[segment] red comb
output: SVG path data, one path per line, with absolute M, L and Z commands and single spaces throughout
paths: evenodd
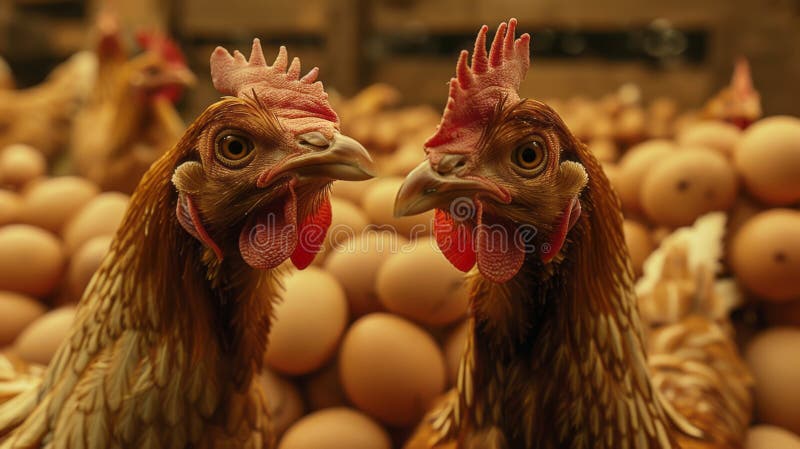
M 136 35 L 137 42 L 142 49 L 149 51 L 154 51 L 160 53 L 163 58 L 172 64 L 186 66 L 186 61 L 184 56 L 176 42 L 161 32 L 155 31 L 139 31 Z
M 513 103 L 520 99 L 518 91 L 521 82 L 525 76 L 530 64 L 529 50 L 530 36 L 526 33 L 515 40 L 515 31 L 518 20 L 511 18 L 508 23 L 501 23 L 498 28 L 488 55 L 486 51 L 486 39 L 488 28 L 485 24 L 477 34 L 471 65 L 466 65 L 469 54 L 466 50 L 461 52 L 456 69 L 456 77 L 450 80 L 449 98 L 442 119 L 436 132 L 425 144 L 426 151 L 436 147 L 448 146 L 447 153 L 463 153 L 472 151 L 479 139 L 482 128 L 499 102 L 504 98 Z M 451 144 L 458 139 L 458 145 Z
M 301 66 L 299 58 L 295 57 L 289 65 L 286 48 L 282 45 L 273 64 L 267 65 L 259 39 L 254 39 L 249 60 L 236 50 L 232 55 L 222 47 L 217 47 L 211 55 L 211 75 L 214 86 L 221 94 L 251 99 L 254 94 L 260 103 L 265 105 L 279 120 L 285 129 L 297 135 L 312 131 L 321 131 L 330 137 L 339 127 L 338 117 L 328 102 L 328 97 L 321 82 L 316 81 L 319 71 L 316 66 L 300 78 Z
M 755 90 L 753 86 L 750 68 L 748 60 L 744 57 L 740 57 L 735 64 L 733 75 L 731 81 L 731 87 L 735 94 L 740 97 L 744 97 L 754 94 Z

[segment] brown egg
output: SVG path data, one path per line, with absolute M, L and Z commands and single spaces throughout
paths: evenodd
M 643 182 L 640 195 L 640 200 L 644 211 L 653 222 L 670 227 L 676 227 L 690 225 L 700 216 L 709 212 L 729 209 L 735 201 L 738 187 L 736 175 L 730 163 L 718 153 L 705 149 L 676 151 L 663 158 L 647 175 Z
M 787 116 L 777 116 L 760 120 L 747 129 L 736 148 L 734 160 L 736 168 L 741 175 L 749 192 L 764 203 L 775 206 L 786 206 L 800 201 L 800 119 Z
M 746 288 L 762 298 L 774 301 L 784 301 L 800 299 L 800 284 L 797 277 L 800 272 L 800 211 L 788 209 L 771 209 L 758 214 L 746 222 L 735 235 L 731 244 L 730 262 L 737 278 Z
M 640 194 L 642 182 L 650 169 L 659 164 L 677 148 L 673 142 L 665 140 L 651 140 L 632 147 L 620 160 L 618 165 L 619 169 L 618 180 L 615 187 L 626 210 L 637 212 L 641 212 Z
M 11 292 L 0 291 L 0 348 L 8 345 L 13 342 L 23 329 L 39 317 L 46 312 L 46 308 L 36 300 L 30 297 Z
M 425 153 L 421 150 L 422 147 L 415 143 L 414 144 L 401 146 L 392 156 L 387 167 L 387 173 L 396 176 L 405 176 L 425 159 Z
M 734 149 L 738 142 L 741 136 L 741 132 L 739 128 L 729 123 L 718 121 L 702 121 L 682 129 L 676 138 L 679 145 L 683 147 L 702 147 L 714 150 L 729 159 L 733 157 Z
M 13 349 L 20 357 L 29 362 L 47 365 L 61 344 L 66 338 L 75 318 L 75 308 L 67 306 L 53 310 L 43 315 L 26 327 L 14 342 Z
M 98 195 L 86 204 L 66 225 L 63 232 L 65 246 L 70 254 L 74 253 L 84 243 L 93 237 L 104 235 L 113 235 L 121 222 L 127 209 L 129 199 L 128 195 L 116 192 L 106 192 Z
M 291 382 L 270 371 L 265 369 L 259 376 L 259 381 L 267 399 L 270 416 L 270 423 L 275 432 L 278 437 L 284 433 L 286 429 L 303 416 L 304 412 L 304 408 L 302 398 L 296 386 Z
M 775 327 L 763 331 L 750 342 L 745 352 L 746 360 L 755 379 L 755 393 L 757 421 L 782 427 L 795 433 L 800 432 L 800 377 L 800 329 L 793 327 Z
M 8 225 L 0 228 L 0 290 L 7 290 L 39 297 L 43 297 L 51 293 L 62 277 L 64 265 L 64 254 L 60 241 L 49 232 L 29 225 Z
M 331 408 L 315 412 L 304 417 L 288 429 L 278 445 L 278 449 L 391 449 L 392 445 L 388 433 L 375 421 L 362 413 L 352 409 L 343 408 Z
M 616 144 L 612 140 L 603 138 L 598 139 L 593 139 L 589 145 L 590 151 L 594 154 L 597 159 L 602 162 L 613 162 L 617 160 L 619 156 L 619 150 Z
M 370 186 L 363 199 L 363 208 L 372 223 L 394 229 L 401 235 L 412 238 L 429 235 L 434 212 L 430 211 L 416 216 L 397 218 L 393 216 L 394 202 L 403 178 L 397 177 L 381 178 L 381 179 Z
M 324 365 L 334 353 L 347 322 L 347 303 L 344 291 L 333 276 L 315 267 L 310 267 L 304 270 L 291 273 L 284 281 L 285 290 L 282 301 L 274 306 L 274 319 L 269 337 L 269 343 L 265 358 L 268 365 L 279 372 L 295 375 L 308 373 Z
M 444 343 L 444 351 L 448 381 L 448 385 L 455 385 L 461 361 L 467 342 L 469 327 L 469 321 L 465 320 L 451 330 Z
M 743 449 L 800 449 L 800 436 L 785 429 L 776 426 L 764 425 L 757 425 L 749 429 Z
M 413 242 L 401 251 L 388 258 L 378 271 L 376 279 L 376 291 L 381 302 L 389 311 L 426 325 L 439 326 L 451 323 L 465 315 L 469 299 L 463 272 L 452 266 L 442 254 L 433 239 L 424 238 Z
M 47 179 L 26 190 L 24 197 L 24 205 L 22 211 L 22 221 L 45 229 L 54 233 L 59 234 L 66 223 L 84 206 L 99 193 L 99 188 L 89 181 L 79 177 L 66 176 Z
M 21 197 L 16 193 L 8 190 L 0 189 L 0 226 L 8 224 L 15 223 L 19 221 L 23 204 Z
M 629 250 L 630 255 L 636 275 L 640 276 L 642 272 L 643 263 L 654 250 L 655 246 L 649 231 L 646 227 L 634 221 L 625 219 L 623 225 L 624 237 Z
M 352 317 L 357 317 L 372 312 L 382 310 L 383 306 L 378 299 L 375 287 L 375 282 L 378 270 L 390 255 L 398 252 L 408 243 L 405 238 L 390 232 L 373 232 L 369 230 L 363 234 L 332 250 L 325 262 L 325 270 L 334 276 L 338 280 L 345 290 Z
M 21 144 L 14 144 L 6 147 L 0 150 L 0 186 L 9 186 L 13 188 L 19 188 L 23 186 L 34 179 L 44 175 L 46 171 L 46 161 L 43 155 L 36 149 L 27 145 Z
M 384 313 L 374 313 L 361 318 L 352 325 L 345 336 L 340 350 L 339 361 L 341 381 L 347 396 L 356 406 L 389 425 L 401 427 L 414 425 L 423 415 L 431 403 L 444 390 L 446 377 L 444 357 L 441 350 L 432 337 L 421 328 L 402 318 Z
M 305 396 L 307 402 L 311 410 L 318 410 L 327 408 L 347 405 L 347 398 L 342 388 L 339 376 L 339 368 L 337 363 L 332 363 L 316 372 L 306 379 L 304 386 Z
M 375 178 L 365 181 L 337 181 L 333 183 L 331 190 L 331 194 L 335 197 L 349 201 L 358 206 L 362 206 L 365 193 L 369 190 L 370 186 L 378 182 L 380 178 Z
M 627 142 L 636 142 L 640 140 L 644 137 L 646 124 L 646 116 L 644 110 L 639 106 L 633 106 L 623 110 L 618 116 L 615 125 L 615 135 L 616 139 Z
M 67 274 L 67 280 L 70 294 L 73 301 L 77 302 L 81 297 L 85 289 L 92 277 L 99 267 L 108 251 L 112 238 L 111 236 L 97 236 L 89 240 L 82 245 L 71 258 Z

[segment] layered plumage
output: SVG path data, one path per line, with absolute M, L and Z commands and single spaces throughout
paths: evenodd
M 462 54 L 452 86 L 464 79 L 483 88 L 470 98 L 494 98 L 493 107 L 482 107 L 463 132 L 453 125 L 454 109 L 466 115 L 477 109 L 451 100 L 439 128 L 452 137 L 443 142 L 435 137 L 427 143 L 428 160 L 411 173 L 398 194 L 396 212 L 406 214 L 436 208 L 436 238 L 446 258 L 468 273 L 471 293 L 470 331 L 455 390 L 435 407 L 408 444 L 408 448 L 449 447 L 484 449 L 553 448 L 728 448 L 740 446 L 748 417 L 746 381 L 733 387 L 746 416 L 731 417 L 717 411 L 720 393 L 729 387 L 720 382 L 739 361 L 731 340 L 719 337 L 714 321 L 698 315 L 646 338 L 637 307 L 633 270 L 623 237 L 620 204 L 596 158 L 572 135 L 556 112 L 542 102 L 513 96 L 527 67 L 528 38 L 513 39 L 515 20 L 500 26 L 488 57 L 485 48 L 486 27 L 479 33 L 471 67 L 466 69 L 466 56 Z M 648 360 L 648 350 L 670 355 Z

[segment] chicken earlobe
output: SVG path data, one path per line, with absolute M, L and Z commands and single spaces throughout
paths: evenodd
M 178 221 L 184 230 L 212 250 L 220 261 L 223 260 L 223 254 L 219 246 L 210 236 L 204 226 L 200 215 L 191 196 L 198 193 L 204 176 L 202 165 L 198 162 L 194 161 L 190 161 L 182 164 L 176 169 L 172 177 L 172 181 L 179 193 L 176 210 L 176 214 Z

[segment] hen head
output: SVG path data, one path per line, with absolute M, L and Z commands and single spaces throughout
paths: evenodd
M 321 82 L 316 81 L 317 68 L 300 78 L 300 61 L 296 58 L 288 65 L 286 49 L 282 47 L 274 63 L 267 66 L 260 44 L 256 38 L 249 61 L 238 51 L 231 55 L 219 46 L 210 57 L 213 84 L 226 97 L 206 110 L 189 129 L 178 146 L 184 148 L 186 156 L 175 169 L 172 180 L 178 191 L 177 218 L 187 232 L 203 243 L 218 260 L 230 257 L 242 258 L 251 268 L 271 269 L 290 259 L 299 269 L 308 266 L 321 246 L 331 219 L 331 207 L 327 189 L 333 180 L 363 180 L 371 177 L 372 159 L 358 142 L 341 134 L 337 116 L 330 106 Z
M 476 264 L 481 274 L 490 281 L 501 283 L 514 278 L 528 258 L 536 258 L 541 263 L 550 263 L 561 250 L 568 232 L 577 222 L 581 212 L 580 194 L 588 182 L 587 172 L 580 160 L 585 149 L 569 131 L 555 111 L 540 101 L 519 98 L 518 88 L 529 66 L 529 34 L 515 39 L 516 19 L 500 24 L 487 56 L 486 49 L 487 26 L 482 27 L 477 37 L 471 65 L 467 66 L 468 52 L 462 51 L 457 66 L 457 74 L 450 82 L 449 99 L 437 131 L 425 144 L 427 159 L 411 172 L 398 193 L 395 208 L 395 215 L 409 215 L 435 208 L 434 232 L 438 245 L 450 262 L 463 271 L 468 271 Z
M 137 40 L 142 52 L 131 60 L 128 64 L 128 82 L 131 89 L 147 99 L 153 99 L 163 97 L 174 103 L 179 100 L 185 87 L 193 86 L 197 79 L 187 66 L 184 56 L 175 42 L 162 34 L 157 32 L 140 32 L 137 36 Z

